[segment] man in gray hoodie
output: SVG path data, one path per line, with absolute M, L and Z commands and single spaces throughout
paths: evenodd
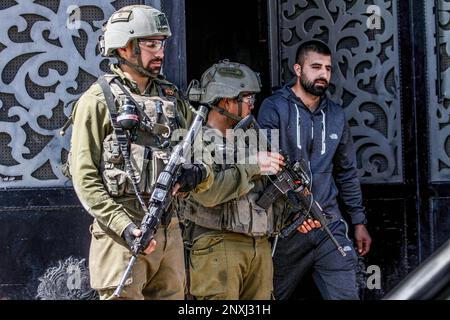
M 280 130 L 280 147 L 292 161 L 304 159 L 309 165 L 314 200 L 318 202 L 325 213 L 333 217 L 328 226 L 344 249 L 346 256 L 342 256 L 325 233 L 317 229 L 305 234 L 297 232 L 289 237 L 278 242 L 274 257 L 274 294 L 277 299 L 289 299 L 304 275 L 311 270 L 313 278 L 324 299 L 358 299 L 355 270 L 357 258 L 352 242 L 348 237 L 348 224 L 343 220 L 338 204 L 338 196 L 342 202 L 350 218 L 355 230 L 354 236 L 358 253 L 363 256 L 369 251 L 371 242 L 370 236 L 365 226 L 367 222 L 362 202 L 362 195 L 356 169 L 356 162 L 352 139 L 343 108 L 329 99 L 325 94 L 331 77 L 331 51 L 324 43 L 315 40 L 304 43 L 298 48 L 294 68 L 296 75 L 295 81 L 287 84 L 262 103 L 257 121 L 263 128 Z

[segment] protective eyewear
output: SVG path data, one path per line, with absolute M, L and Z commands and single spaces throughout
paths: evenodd
M 165 48 L 165 46 L 166 40 L 157 40 L 151 39 L 153 40 L 145 39 L 140 39 L 137 41 L 151 52 L 157 52 L 160 50 Z
M 254 94 L 250 94 L 252 95 L 247 95 L 242 97 L 241 100 L 242 101 L 246 103 L 251 106 L 255 104 L 256 100 L 256 95 Z

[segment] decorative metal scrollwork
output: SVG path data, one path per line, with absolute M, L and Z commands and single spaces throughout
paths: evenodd
M 61 159 L 67 156 L 69 145 L 69 135 L 61 137 L 58 133 L 71 111 L 73 103 L 107 68 L 108 61 L 101 56 L 96 47 L 103 23 L 114 11 L 113 0 L 90 1 L 86 0 L 62 0 L 58 1 L 30 0 L 2 1 L 0 8 L 0 187 L 35 187 L 64 185 L 67 179 L 60 172 Z
M 37 293 L 36 298 L 42 300 L 91 300 L 98 299 L 98 293 L 90 287 L 89 272 L 85 259 L 80 259 L 70 256 L 64 261 L 58 261 L 58 266 L 48 268 L 43 276 L 39 277 L 39 285 L 37 289 Z
M 427 33 L 427 69 L 428 101 L 428 130 L 430 153 L 429 157 L 430 163 L 430 178 L 431 182 L 448 182 L 450 179 L 450 1 L 438 0 L 434 2 L 434 7 L 429 3 L 425 4 L 426 21 L 436 21 L 436 24 L 430 23 L 426 23 Z
M 282 79 L 286 82 L 290 80 L 294 74 L 292 71 L 296 50 L 304 40 L 319 39 L 329 44 L 333 57 L 333 74 L 330 89 L 333 100 L 343 105 L 350 125 L 356 148 L 359 174 L 363 183 L 394 183 L 403 181 L 403 175 L 400 84 L 399 77 L 400 70 L 397 25 L 397 1 L 353 1 L 335 0 L 330 1 L 320 0 L 311 1 L 295 0 L 287 0 L 280 3 L 281 16 L 280 29 Z

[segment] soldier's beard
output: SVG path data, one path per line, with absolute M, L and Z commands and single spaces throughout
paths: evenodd
M 147 70 L 152 74 L 155 75 L 159 75 L 161 71 L 163 60 L 161 59 L 153 59 L 149 61 L 147 66 L 146 69 Z M 154 62 L 159 62 L 161 63 L 160 66 L 151 66 L 152 63 L 156 63 Z
M 300 82 L 304 90 L 312 95 L 317 96 L 321 96 L 325 93 L 328 88 L 329 85 L 327 80 L 323 78 L 318 78 L 313 81 L 311 81 L 302 73 L 301 72 L 300 78 Z M 320 80 L 326 83 L 323 85 L 317 85 L 316 82 Z

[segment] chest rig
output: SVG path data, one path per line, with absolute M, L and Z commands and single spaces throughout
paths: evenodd
M 285 201 L 278 201 L 264 208 L 256 203 L 263 193 L 268 182 L 264 176 L 256 176 L 252 181 L 253 187 L 248 193 L 236 199 L 218 205 L 213 207 L 205 207 L 200 204 L 191 198 L 185 199 L 177 198 L 178 212 L 181 212 L 184 219 L 189 221 L 204 228 L 215 230 L 222 230 L 245 234 L 252 236 L 269 236 L 277 234 L 282 227 L 285 205 Z M 222 153 L 224 159 L 230 158 L 230 154 L 236 154 L 236 150 L 231 150 L 217 142 L 216 138 L 214 141 L 214 148 L 207 148 L 212 151 L 213 159 L 216 153 Z M 235 164 L 219 163 L 214 162 L 212 166 L 215 176 L 223 172 L 232 168 Z M 225 139 L 222 137 L 218 139 L 223 139 L 225 144 Z M 222 186 L 226 188 L 229 186 Z
M 103 142 L 103 150 L 100 168 L 104 184 L 109 194 L 113 197 L 117 197 L 129 195 L 136 195 L 142 207 L 145 206 L 142 197 L 150 196 L 154 185 L 160 172 L 164 169 L 165 164 L 169 158 L 171 150 L 171 133 L 180 126 L 177 113 L 177 102 L 175 96 L 167 97 L 160 91 L 158 96 L 151 96 L 134 94 L 121 83 L 117 76 L 111 75 L 106 75 L 98 81 L 104 93 L 110 114 L 113 132 L 106 136 Z

